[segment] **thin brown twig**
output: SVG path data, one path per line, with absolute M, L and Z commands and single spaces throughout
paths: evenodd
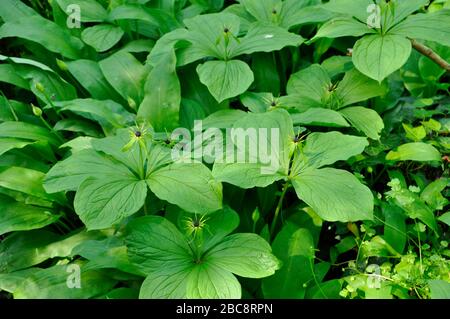
M 442 68 L 448 72 L 450 72 L 450 63 L 448 62 L 440 56 L 430 48 L 421 43 L 414 39 L 410 39 L 412 44 L 413 48 L 423 55 L 429 58 L 430 59 Z

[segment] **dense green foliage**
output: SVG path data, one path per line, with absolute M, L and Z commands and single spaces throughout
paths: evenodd
M 450 0 L 239 0 L 1 0 L 0 5 L 0 298 L 399 298 L 403 299 L 450 298 L 449 199 L 450 104 L 448 62 L 450 58 Z M 265 154 L 252 152 L 257 146 L 271 150 Z

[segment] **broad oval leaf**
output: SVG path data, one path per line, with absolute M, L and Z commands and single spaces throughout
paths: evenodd
M 0 235 L 13 231 L 21 231 L 41 228 L 55 222 L 60 216 L 52 214 L 50 210 L 46 208 L 23 204 L 3 195 L 0 195 L 0 211 L 2 212 L 0 215 Z
M 178 206 L 187 211 L 196 213 L 205 214 L 219 210 L 222 206 L 222 184 L 216 181 L 207 167 L 199 163 L 175 163 L 151 172 L 147 179 L 147 183 L 154 194 L 159 198 L 167 201 Z
M 122 51 L 119 51 L 98 63 L 100 68 L 106 79 L 117 92 L 123 97 L 125 101 L 129 101 L 131 99 L 137 104 L 141 103 L 143 96 L 143 84 L 148 72 L 147 68 L 144 66 L 130 53 Z
M 441 154 L 436 148 L 429 144 L 423 143 L 417 142 L 419 143 L 412 143 L 404 144 L 398 147 L 397 150 L 389 152 L 386 157 L 387 160 L 398 161 L 406 161 L 406 160 L 426 162 L 427 161 L 441 161 Z
M 254 81 L 254 76 L 252 71 L 246 63 L 238 60 L 231 60 L 227 61 L 209 61 L 196 67 L 199 75 L 201 83 L 207 86 L 210 92 L 219 103 L 227 99 L 240 95 L 246 91 Z
M 346 222 L 364 220 L 372 220 L 374 201 L 371 191 L 365 186 L 353 175 L 347 171 L 327 168 L 321 169 L 308 169 L 292 179 L 292 183 L 299 198 L 312 208 L 323 219 L 329 221 L 337 221 Z
M 306 111 L 301 113 L 295 113 L 291 115 L 294 125 L 306 125 L 332 127 L 348 127 L 350 126 L 343 116 L 338 112 L 330 109 L 320 108 L 311 108 Z
M 121 28 L 108 24 L 100 24 L 84 29 L 81 35 L 82 40 L 87 44 L 91 46 L 98 52 L 103 52 L 108 50 L 118 43 L 123 36 L 124 32 Z
M 112 177 L 103 179 L 89 178 L 82 182 L 76 194 L 74 201 L 74 207 L 77 214 L 89 230 L 109 228 L 119 222 L 124 218 L 136 213 L 144 204 L 147 193 L 147 187 L 145 181 L 136 179 L 131 177 L 127 179 L 120 177 Z
M 174 130 L 178 126 L 181 100 L 181 92 L 180 83 L 176 71 L 176 57 L 173 51 L 165 56 L 152 70 L 149 74 L 145 84 L 145 97 L 139 108 L 137 117 L 151 124 L 154 129 L 159 132 Z
M 7 121 L 0 124 L 0 137 L 17 138 L 25 140 L 38 141 L 46 141 L 51 144 L 58 147 L 61 143 L 57 136 L 44 127 L 24 122 L 11 121 Z
M 120 176 L 126 179 L 131 173 L 129 169 L 119 162 L 114 160 L 91 149 L 86 149 L 78 152 L 63 161 L 59 162 L 50 169 L 45 178 L 43 186 L 47 192 L 52 193 L 63 191 L 76 191 L 81 183 L 89 177 L 97 177 L 98 179 L 116 177 Z
M 125 240 L 130 261 L 140 268 L 145 273 L 150 275 L 156 271 L 160 270 L 173 274 L 173 270 L 182 268 L 186 268 L 186 263 L 192 266 L 194 258 L 188 244 L 186 239 L 173 224 L 163 217 L 155 216 L 147 216 L 135 219 L 127 225 Z
M 72 36 L 53 22 L 52 22 L 37 15 L 35 16 L 25 17 L 16 21 L 4 23 L 0 28 L 0 38 L 11 37 L 17 37 L 39 43 L 47 49 L 55 53 L 59 53 L 68 58 L 75 59 L 79 59 L 81 54 L 80 52 L 84 45 L 79 39 Z
M 91 94 L 92 98 L 102 100 L 106 100 L 110 99 L 121 102 L 121 97 L 107 81 L 104 76 L 97 62 L 90 60 L 81 59 L 65 63 L 67 64 L 68 70 L 83 87 Z
M 325 37 L 328 38 L 335 38 L 349 36 L 357 37 L 363 35 L 367 33 L 374 33 L 374 29 L 369 28 L 367 24 L 362 23 L 352 17 L 342 16 L 333 19 L 327 22 L 322 26 L 320 28 L 317 33 L 312 40 Z
M 109 276 L 105 270 L 93 270 L 86 267 L 76 265 L 80 270 L 80 280 L 83 286 L 89 289 L 72 289 L 68 284 L 68 270 L 71 265 L 56 265 L 51 267 L 39 270 L 24 280 L 17 288 L 14 292 L 14 298 L 19 299 L 85 299 L 93 297 L 106 292 L 113 288 L 117 282 Z
M 257 52 L 267 52 L 278 51 L 287 46 L 299 46 L 305 41 L 302 37 L 293 33 L 291 33 L 280 27 L 257 24 L 251 27 L 246 36 L 240 39 L 240 43 L 236 44 L 231 50 L 229 57 L 232 58 L 244 54 L 251 54 Z
M 380 82 L 388 76 L 402 67 L 406 62 L 410 56 L 412 47 L 410 41 L 404 37 L 390 34 L 380 35 L 379 34 L 366 36 L 356 42 L 353 52 L 353 62 L 358 70 L 369 77 Z
M 411 15 L 404 21 L 392 28 L 389 33 L 403 36 L 411 38 L 432 41 L 448 46 L 450 46 L 450 28 L 442 26 L 450 26 L 450 9 L 444 9 L 432 13 Z
M 313 133 L 308 136 L 303 151 L 303 155 L 306 157 L 305 162 L 305 166 L 310 167 L 319 168 L 323 166 L 330 165 L 340 160 L 346 160 L 353 156 L 361 154 L 369 144 L 366 138 L 348 135 L 345 135 L 339 132 L 329 132 L 327 133 Z
M 292 144 L 291 138 L 294 136 L 292 121 L 288 112 L 282 109 L 276 109 L 272 111 L 264 113 L 248 113 L 236 122 L 227 137 L 231 142 L 222 158 L 216 159 L 213 169 L 213 174 L 218 180 L 238 186 L 242 188 L 265 187 L 277 181 L 287 177 L 289 166 L 289 162 L 290 148 Z
M 382 119 L 378 113 L 374 110 L 362 107 L 349 107 L 341 110 L 340 109 L 340 113 L 351 123 L 353 127 L 362 132 L 368 137 L 375 140 L 379 140 L 381 131 L 384 129 L 384 123 Z
M 336 90 L 336 94 L 340 100 L 340 108 L 358 102 L 365 101 L 371 98 L 382 95 L 386 93 L 386 89 L 381 85 L 375 81 L 362 74 L 356 69 L 353 69 L 346 73 L 343 79 L 339 84 Z
M 216 265 L 206 262 L 194 267 L 187 278 L 186 286 L 187 290 L 186 297 L 192 299 L 241 299 L 241 286 L 239 282 L 233 274 Z
M 314 275 L 311 270 L 313 264 L 314 252 L 314 242 L 311 234 L 307 229 L 301 228 L 299 230 L 297 225 L 288 222 L 278 234 L 272 244 L 273 252 L 282 262 L 281 268 L 272 276 L 264 279 L 262 283 L 262 288 L 265 298 L 303 298 L 305 294 L 306 288 L 302 285 L 314 279 Z
M 56 0 L 61 9 L 68 14 L 73 13 L 73 5 L 79 6 L 80 12 L 80 22 L 101 22 L 107 19 L 108 15 L 106 10 L 98 1 L 94 0 Z
M 276 257 L 272 254 L 272 250 L 269 244 L 261 237 L 255 234 L 235 234 L 227 237 L 220 243 L 209 251 L 204 258 L 206 262 L 227 270 L 239 276 L 250 278 L 260 278 L 272 275 L 279 267 L 279 262 Z

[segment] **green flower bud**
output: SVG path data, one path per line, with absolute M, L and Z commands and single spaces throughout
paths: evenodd
M 42 93 L 46 92 L 45 91 L 45 88 L 44 87 L 40 82 L 36 82 L 35 84 L 35 88 Z
M 68 71 L 68 67 L 66 63 L 64 61 L 57 59 L 56 60 L 57 64 L 59 68 L 63 71 Z
M 34 105 L 31 102 L 32 111 L 35 116 L 40 117 L 42 116 L 42 110 L 38 107 Z
M 252 214 L 252 219 L 255 224 L 260 218 L 260 213 L 257 207 Z
M 130 97 L 128 97 L 127 101 L 129 106 L 134 110 L 136 110 L 136 102 Z

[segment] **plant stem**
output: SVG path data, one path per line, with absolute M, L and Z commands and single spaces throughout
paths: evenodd
M 2 95 L 9 107 L 10 111 L 12 114 L 15 120 L 15 121 L 19 121 L 19 120 L 16 113 L 11 104 L 4 94 L 3 91 L 0 90 L 0 91 Z
M 421 244 L 420 233 L 417 222 L 418 221 L 414 220 L 415 222 L 418 239 L 418 243 L 419 255 L 420 270 L 421 276 L 423 275 L 423 271 L 422 256 L 422 249 Z
M 144 180 L 145 178 L 145 159 L 142 154 L 142 148 L 140 144 L 141 143 L 138 143 L 139 151 L 139 157 L 140 167 L 139 176 L 141 180 Z
M 413 48 L 423 55 L 429 58 L 430 59 L 442 68 L 448 72 L 450 72 L 450 63 L 445 60 L 430 48 L 424 45 L 413 39 L 410 39 L 410 40 L 412 44 Z
M 64 143 L 65 141 L 63 137 L 61 136 L 59 132 L 58 132 L 52 127 L 50 125 L 42 116 L 39 117 L 45 126 L 59 139 L 61 143 Z
M 273 235 L 277 222 L 279 214 L 281 210 L 284 198 L 289 187 L 289 184 L 290 183 L 286 182 L 283 187 L 282 193 L 279 200 L 275 211 L 274 216 L 270 230 L 270 234 Z

